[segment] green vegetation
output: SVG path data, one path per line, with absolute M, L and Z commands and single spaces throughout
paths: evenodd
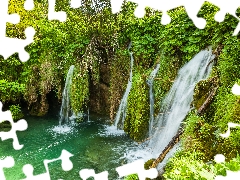
M 9 107 L 9 111 L 10 110 L 12 114 L 13 120 L 18 120 L 22 118 L 24 116 L 19 105 L 12 105 Z
M 137 174 L 133 174 L 131 175 L 130 175 L 124 178 L 124 180 L 138 180 L 139 179 Z
M 9 13 L 20 13 L 21 21 L 18 25 L 7 24 L 7 36 L 12 37 L 24 38 L 24 29 L 30 25 L 34 27 L 36 31 L 33 43 L 25 49 L 30 53 L 31 59 L 25 63 L 21 63 L 16 54 L 6 60 L 0 59 L 0 100 L 5 104 L 11 105 L 11 109 L 14 113 L 14 119 L 22 118 L 20 110 L 24 100 L 27 104 L 30 114 L 41 116 L 47 114 L 49 107 L 49 93 L 53 92 L 60 103 L 67 71 L 71 65 L 75 65 L 71 96 L 71 104 L 74 112 L 81 112 L 91 102 L 89 84 L 99 85 L 103 82 L 102 65 L 109 66 L 109 83 L 105 83 L 106 89 L 105 93 L 109 93 L 109 106 L 106 110 L 113 121 L 126 86 L 129 75 L 130 59 L 126 49 L 130 41 L 132 42 L 131 50 L 134 56 L 133 84 L 128 99 L 128 109 L 124 129 L 129 136 L 138 141 L 144 140 L 148 131 L 149 111 L 149 98 L 146 80 L 156 63 L 160 62 L 160 69 L 154 83 L 155 99 L 155 113 L 158 113 L 161 101 L 172 85 L 179 69 L 201 50 L 211 45 L 216 56 L 212 73 L 208 80 L 199 82 L 196 87 L 193 104 L 196 108 L 190 112 L 184 122 L 185 130 L 182 136 L 182 151 L 170 160 L 163 176 L 167 179 L 180 179 L 185 177 L 192 179 L 210 179 L 228 169 L 238 169 L 240 142 L 240 128 L 232 129 L 230 137 L 224 139 L 218 135 L 226 131 L 228 122 L 240 123 L 240 98 L 231 93 L 231 88 L 236 82 L 240 83 L 240 51 L 239 36 L 231 36 L 238 22 L 234 17 L 227 15 L 222 23 L 215 22 L 214 15 L 220 9 L 206 2 L 201 9 L 198 16 L 207 19 L 207 24 L 204 30 L 197 29 L 187 15 L 182 6 L 168 12 L 172 20 L 170 24 L 164 26 L 160 24 L 162 13 L 147 9 L 145 18 L 139 19 L 133 15 L 135 5 L 129 2 L 124 4 L 121 13 L 112 15 L 109 0 L 100 1 L 106 5 L 102 10 L 92 8 L 86 0 L 80 9 L 71 9 L 66 1 L 57 2 L 56 10 L 62 10 L 67 12 L 68 18 L 66 22 L 51 21 L 47 20 L 47 0 L 35 1 L 35 10 L 27 12 L 23 8 L 24 0 L 10 0 Z M 219 86 L 210 104 L 201 115 L 197 115 L 197 111 L 204 102 L 215 85 Z M 224 154 L 227 164 L 205 164 L 213 159 L 216 154 Z M 240 13 L 239 8 L 236 15 Z
M 210 161 L 208 163 L 204 163 L 202 154 L 196 152 L 192 153 L 187 152 L 185 153 L 181 152 L 177 152 L 175 156 L 169 160 L 169 162 L 166 167 L 166 171 L 163 176 L 166 179 L 176 179 L 180 180 L 189 179 L 213 180 L 217 176 L 225 176 L 227 175 L 227 171 L 231 171 L 236 172 L 240 170 L 240 156 L 238 155 L 234 158 L 227 162 L 218 163 Z
M 25 84 L 21 84 L 17 82 L 8 82 L 7 80 L 3 79 L 1 80 L 0 81 L 0 88 L 1 96 L 1 100 L 3 103 L 6 102 L 11 101 L 15 102 L 21 99 L 25 90 Z
M 133 82 L 132 87 L 130 93 L 128 97 L 128 102 L 127 117 L 125 121 L 124 127 L 124 131 L 128 133 L 132 139 L 139 141 L 140 140 L 144 139 L 148 131 L 149 111 L 149 104 L 148 106 L 149 101 L 148 88 L 147 89 L 146 79 L 144 79 L 141 76 L 142 73 L 140 72 L 133 71 Z

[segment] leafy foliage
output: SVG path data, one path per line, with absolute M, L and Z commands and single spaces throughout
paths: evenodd
M 129 134 L 130 137 L 137 141 L 141 140 L 145 137 L 148 130 L 149 112 L 149 106 L 148 104 L 149 100 L 148 96 L 146 80 L 142 77 L 141 72 L 134 71 L 133 74 L 133 81 L 131 90 L 129 94 L 128 101 L 127 117 L 124 123 L 124 128 L 125 132 Z
M 8 82 L 7 80 L 3 79 L 1 80 L 0 81 L 0 91 L 1 101 L 4 102 L 10 102 L 8 101 L 17 102 L 22 97 L 25 90 L 25 85 L 23 84 L 21 84 L 17 82 Z
M 13 120 L 18 120 L 22 118 L 24 116 L 19 105 L 18 104 L 16 105 L 11 105 L 9 108 L 12 114 Z
M 194 152 L 196 153 L 189 153 L 183 154 L 185 153 L 178 152 L 173 159 L 172 157 L 166 167 L 166 173 L 163 175 L 165 179 L 177 179 L 181 180 L 186 179 L 191 179 L 191 180 L 195 179 L 208 180 L 212 179 L 213 180 L 215 176 L 213 167 L 208 165 L 203 162 L 201 158 L 202 158 L 201 154 Z
M 184 179 L 199 180 L 197 179 L 206 180 L 214 180 L 217 175 L 226 176 L 226 170 L 232 171 L 236 171 L 235 172 L 240 170 L 240 159 L 239 155 L 229 161 L 230 162 L 217 163 L 210 161 L 208 163 L 204 163 L 203 158 L 203 154 L 195 152 L 193 153 L 186 152 L 186 153 L 181 152 L 177 152 L 175 156 L 169 160 L 168 164 L 165 168 L 166 171 L 163 175 L 165 179 L 180 179 L 178 180 Z
M 137 174 L 131 174 L 133 175 L 128 175 L 128 176 L 123 179 L 125 180 L 138 180 L 139 179 Z
M 25 38 L 24 29 L 28 26 L 33 26 L 37 32 L 34 38 L 34 43 L 26 48 L 32 58 L 23 64 L 18 61 L 17 55 L 12 56 L 6 60 L 0 59 L 0 99 L 4 102 L 19 103 L 23 96 L 28 105 L 31 113 L 37 115 L 47 114 L 49 105 L 47 96 L 50 92 L 54 92 L 60 102 L 67 72 L 70 65 L 75 65 L 71 96 L 71 104 L 75 113 L 84 110 L 84 106 L 89 102 L 90 93 L 89 86 L 90 81 L 97 84 L 101 83 L 100 63 L 110 66 L 110 74 L 108 88 L 110 106 L 109 110 L 111 119 L 114 119 L 120 100 L 125 89 L 129 75 L 129 57 L 126 48 L 132 42 L 131 50 L 134 55 L 134 67 L 132 88 L 128 98 L 128 109 L 124 129 L 134 140 L 141 141 L 146 135 L 148 130 L 149 112 L 148 88 L 145 81 L 156 63 L 160 63 L 160 69 L 154 82 L 155 100 L 155 115 L 157 114 L 161 101 L 169 90 L 180 68 L 202 49 L 212 45 L 216 57 L 214 70 L 210 78 L 216 76 L 219 81 L 219 87 L 216 95 L 207 110 L 202 116 L 197 116 L 195 109 L 189 114 L 185 122 L 185 131 L 183 135 L 183 150 L 170 161 L 168 167 L 174 167 L 176 171 L 172 172 L 170 168 L 166 168 L 166 177 L 179 179 L 182 173 L 183 177 L 205 179 L 206 175 L 212 178 L 212 173 L 216 174 L 212 166 L 207 166 L 205 162 L 211 161 L 216 153 L 222 153 L 229 160 L 237 156 L 240 148 L 239 129 L 232 130 L 231 136 L 227 139 L 220 138 L 219 134 L 226 131 L 228 121 L 240 123 L 240 107 L 239 98 L 231 93 L 231 88 L 235 82 L 239 82 L 240 73 L 239 52 L 239 36 L 231 36 L 238 22 L 231 14 L 226 16 L 224 22 L 219 23 L 214 20 L 214 15 L 220 9 L 206 2 L 201 9 L 198 16 L 207 19 L 207 24 L 204 30 L 197 29 L 187 15 L 182 6 L 168 12 L 172 20 L 170 24 L 164 26 L 160 24 L 162 13 L 147 9 L 145 18 L 137 19 L 133 14 L 135 6 L 132 2 L 125 3 L 120 14 L 111 14 L 110 0 L 102 0 L 93 7 L 88 3 L 91 1 L 84 1 L 82 7 L 78 9 L 71 9 L 67 0 L 57 2 L 56 10 L 62 10 L 67 12 L 68 18 L 66 22 L 51 21 L 47 20 L 47 0 L 36 1 L 34 10 L 28 12 L 23 9 L 24 0 L 10 0 L 9 13 L 17 13 L 21 15 L 21 21 L 18 25 L 7 24 L 7 36 L 12 37 Z M 195 97 L 199 99 L 196 107 L 200 107 L 206 96 L 200 98 L 201 93 L 209 91 L 209 86 L 203 86 L 200 82 L 199 87 L 203 87 L 202 90 L 196 88 Z M 17 112 L 21 107 L 17 106 L 12 110 Z M 239 16 L 240 9 L 236 12 Z

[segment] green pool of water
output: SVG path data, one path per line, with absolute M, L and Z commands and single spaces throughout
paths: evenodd
M 108 171 L 109 175 L 109 179 L 117 179 L 118 175 L 115 168 L 128 163 L 124 155 L 129 147 L 133 147 L 137 145 L 129 138 L 125 135 L 103 135 L 106 130 L 105 118 L 98 118 L 94 116 L 90 116 L 90 122 L 85 121 L 78 124 L 71 125 L 71 131 L 63 133 L 57 133 L 56 131 L 58 127 L 58 118 L 37 118 L 29 117 L 25 118 L 28 123 L 28 129 L 25 131 L 21 131 L 17 132 L 19 142 L 25 146 L 19 150 L 14 150 L 12 144 L 12 140 L 0 141 L 0 158 L 2 159 L 7 156 L 12 156 L 16 162 L 13 168 L 4 168 L 4 173 L 7 180 L 17 180 L 26 178 L 21 168 L 26 164 L 31 164 L 34 168 L 34 175 L 42 174 L 46 172 L 43 162 L 46 159 L 51 160 L 59 157 L 63 148 L 75 156 L 70 158 L 73 164 L 72 170 L 66 172 L 61 169 L 61 161 L 56 161 L 48 165 L 51 179 L 65 179 L 70 180 L 81 179 L 78 172 L 82 169 L 94 169 L 97 174 L 104 171 Z

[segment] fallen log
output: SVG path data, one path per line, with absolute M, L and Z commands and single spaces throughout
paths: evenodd
M 212 90 L 207 98 L 200 108 L 198 109 L 197 114 L 199 115 L 203 114 L 203 113 L 207 108 L 212 101 L 212 100 L 216 93 L 217 92 L 218 86 L 214 88 L 212 89 L 214 90 Z
M 169 151 L 173 148 L 175 144 L 179 142 L 180 138 L 180 135 L 183 134 L 183 129 L 180 128 L 177 133 L 172 139 L 162 152 L 158 157 L 156 160 L 154 160 L 152 164 L 149 168 L 156 168 L 158 164 L 162 162 Z

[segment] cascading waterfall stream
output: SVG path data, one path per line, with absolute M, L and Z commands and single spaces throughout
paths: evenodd
M 70 109 L 70 88 L 71 86 L 73 73 L 74 69 L 74 65 L 71 65 L 68 72 L 66 80 L 64 89 L 63 94 L 62 103 L 60 113 L 59 125 L 62 125 L 62 123 L 68 123 L 69 119 Z
M 182 67 L 179 72 L 177 78 L 176 78 L 172 87 L 169 92 L 166 96 L 161 105 L 160 112 L 156 118 L 154 127 L 157 129 L 152 133 L 153 135 L 149 142 L 148 146 L 152 150 L 152 154 L 158 156 L 176 134 L 179 128 L 181 123 L 184 119 L 190 109 L 190 105 L 193 99 L 194 90 L 196 83 L 203 79 L 206 79 L 209 75 L 212 68 L 212 64 L 214 64 L 210 62 L 216 57 L 212 54 L 211 48 L 210 50 L 203 50 L 196 55 L 193 59 Z
M 154 116 L 154 100 L 153 87 L 154 79 L 156 76 L 159 70 L 160 66 L 160 64 L 157 64 L 155 68 L 151 73 L 147 81 L 148 87 L 149 85 L 149 89 L 150 105 L 150 113 L 149 128 L 149 136 L 151 136 L 152 128 L 153 128 Z
M 130 76 L 128 82 L 127 87 L 120 104 L 117 113 L 116 118 L 115 116 L 114 126 L 117 127 L 120 125 L 120 126 L 122 129 L 124 125 L 124 121 L 126 117 L 127 106 L 127 102 L 128 96 L 132 86 L 132 75 L 133 61 L 134 61 L 133 57 L 133 53 L 131 52 L 129 52 L 131 60 L 130 71 Z M 119 124 L 120 118 L 122 113 L 122 117 L 121 124 Z M 129 51 L 131 45 L 131 43 L 128 48 Z

